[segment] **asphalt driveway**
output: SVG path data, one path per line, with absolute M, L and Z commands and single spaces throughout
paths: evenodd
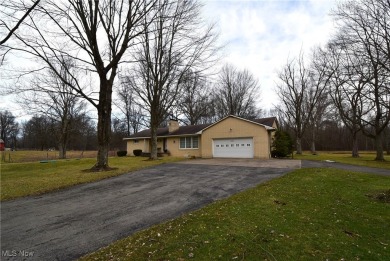
M 78 186 L 68 189 L 35 197 L 29 197 L 1 203 L 1 260 L 72 260 L 144 228 L 179 216 L 184 213 L 197 209 L 216 200 L 224 198 L 241 191 L 289 172 L 292 168 L 279 166 L 257 167 L 226 165 L 201 165 L 190 163 L 184 164 L 177 163 L 161 165 L 93 183 Z

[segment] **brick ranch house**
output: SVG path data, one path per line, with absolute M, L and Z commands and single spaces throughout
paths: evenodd
M 157 129 L 158 145 L 158 153 L 166 153 L 172 156 L 181 157 L 222 158 L 253 158 L 266 159 L 270 158 L 271 148 L 272 134 L 277 128 L 277 119 L 273 117 L 251 120 L 244 119 L 236 116 L 230 115 L 212 124 L 207 124 L 184 126 L 179 126 L 178 122 L 174 120 L 170 120 L 167 127 Z M 127 142 L 127 147 L 128 155 L 133 155 L 133 150 L 140 149 L 145 153 L 150 153 L 150 139 L 151 133 L 150 129 L 146 129 L 123 139 Z

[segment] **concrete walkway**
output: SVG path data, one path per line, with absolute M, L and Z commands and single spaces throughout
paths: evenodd
M 185 213 L 202 207 L 216 200 L 221 199 L 287 173 L 292 168 L 263 168 L 222 165 L 199 165 L 190 163 L 184 164 L 166 164 L 142 170 L 116 177 L 88 184 L 80 185 L 64 190 L 39 196 L 18 199 L 1 203 L 1 260 L 73 260 L 81 256 L 152 225 L 177 217 Z

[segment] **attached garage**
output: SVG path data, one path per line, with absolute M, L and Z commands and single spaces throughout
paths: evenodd
M 197 134 L 201 135 L 200 143 L 201 151 L 201 158 L 253 158 L 266 159 L 270 157 L 271 137 L 271 132 L 275 130 L 273 127 L 249 120 L 240 118 L 235 116 L 228 116 L 215 123 L 210 125 L 199 132 Z
M 218 158 L 254 158 L 253 145 L 253 138 L 230 138 L 228 139 L 213 139 L 213 157 Z

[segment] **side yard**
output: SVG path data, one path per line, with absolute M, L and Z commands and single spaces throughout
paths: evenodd
M 320 152 L 315 155 L 310 154 L 310 152 L 305 152 L 301 155 L 294 155 L 294 159 L 323 161 L 328 160 L 335 161 L 341 163 L 356 165 L 360 166 L 373 167 L 379 168 L 390 169 L 390 155 L 385 155 L 385 162 L 381 162 L 375 161 L 375 153 L 371 152 L 361 152 L 359 158 L 353 158 L 350 152 Z
M 300 169 L 280 178 L 212 204 L 198 211 L 186 214 L 179 218 L 153 227 L 116 242 L 96 252 L 81 258 L 81 260 L 223 260 L 390 260 L 390 237 L 388 233 L 390 229 L 390 178 L 353 172 L 330 169 Z

